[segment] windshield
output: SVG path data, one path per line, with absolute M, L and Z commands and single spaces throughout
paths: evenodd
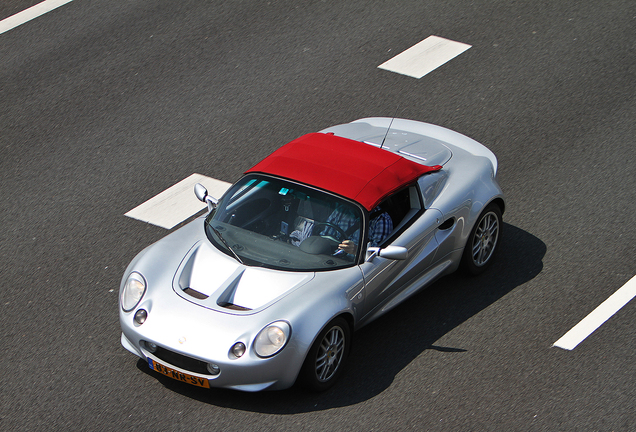
M 303 271 L 327 270 L 351 265 L 359 253 L 362 212 L 357 205 L 333 195 L 288 181 L 258 174 L 250 174 L 229 189 L 214 211 L 207 216 L 205 225 L 207 237 L 217 248 L 247 265 L 260 266 L 276 269 Z M 346 240 L 349 246 L 343 250 L 338 246 Z

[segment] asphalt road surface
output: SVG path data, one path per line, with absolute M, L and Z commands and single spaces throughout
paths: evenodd
M 636 328 L 636 301 L 631 301 L 572 351 L 552 345 L 635 275 L 636 153 L 636 2 L 630 1 L 327 1 L 76 0 L 0 35 L 0 324 L 0 430 L 305 430 L 557 431 L 636 431 Z M 501 253 L 492 269 L 478 278 L 447 277 L 357 333 L 345 377 L 328 392 L 311 395 L 298 390 L 249 394 L 225 390 L 204 391 L 158 375 L 120 346 L 117 297 L 123 270 L 135 254 L 170 231 L 123 216 L 126 212 L 195 172 L 231 183 L 266 154 L 302 134 L 368 116 L 395 115 L 441 125 L 477 139 L 494 151 L 499 161 L 499 178 L 508 200 Z M 473 47 L 419 80 L 376 67 L 432 34 L 468 44 Z M 38 2 L 9 0 L 0 5 L 0 20 Z

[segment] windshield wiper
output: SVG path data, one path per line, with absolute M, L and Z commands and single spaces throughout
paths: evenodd
M 219 231 L 215 228 L 213 227 L 211 223 L 206 221 L 208 225 L 226 247 L 233 255 L 240 264 L 245 265 L 238 255 L 223 237 Z

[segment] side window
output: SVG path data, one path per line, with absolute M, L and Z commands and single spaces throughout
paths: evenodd
M 412 185 L 401 190 L 390 196 L 384 201 L 380 205 L 391 217 L 393 224 L 393 229 L 390 235 L 391 238 L 398 234 L 416 218 L 420 214 L 423 209 L 417 186 Z

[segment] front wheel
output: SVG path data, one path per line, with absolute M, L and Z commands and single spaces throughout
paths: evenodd
M 495 204 L 490 204 L 481 214 L 472 230 L 465 246 L 461 263 L 462 270 L 467 273 L 473 275 L 477 275 L 483 272 L 491 263 L 500 239 L 502 228 L 502 218 L 501 209 Z
M 306 388 L 315 391 L 324 391 L 331 387 L 336 381 L 342 372 L 351 347 L 351 331 L 348 324 L 345 319 L 341 317 L 337 317 L 328 324 L 321 332 L 316 339 L 309 352 L 301 370 L 300 377 L 301 385 Z

